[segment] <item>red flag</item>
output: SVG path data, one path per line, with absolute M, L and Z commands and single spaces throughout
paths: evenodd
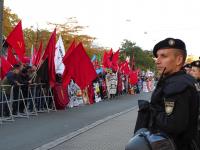
M 112 69 L 115 71 L 119 70 L 118 69 L 118 62 L 119 54 L 119 50 L 113 54 L 112 59 Z
M 63 73 L 63 80 L 62 78 L 63 82 L 64 80 L 63 85 L 65 87 L 68 85 L 71 78 L 71 75 L 73 70 L 69 70 L 71 71 L 65 69 Z M 75 39 L 71 44 L 66 52 L 64 57 L 63 58 L 63 64 L 71 54 L 74 49 L 75 49 L 76 46 Z M 65 81 L 66 83 L 64 83 Z
M 54 95 L 55 104 L 57 109 L 64 109 L 69 102 L 69 100 L 66 90 L 67 89 L 63 87 L 62 84 L 58 83 L 56 83 L 53 89 Z
M 112 60 L 113 64 L 117 64 L 119 56 L 119 50 L 113 54 Z
M 24 60 L 23 59 L 25 52 L 25 45 L 23 33 L 22 29 L 22 25 L 21 21 L 20 21 L 8 36 L 6 40 L 7 43 L 14 49 L 20 60 Z
M 113 52 L 112 47 L 108 53 L 108 57 L 111 58 L 113 54 Z
M 63 63 L 67 58 L 68 57 L 69 57 L 72 52 L 75 48 L 76 47 L 75 40 L 74 40 L 71 44 L 67 51 L 66 52 L 64 57 L 63 58 Z
M 103 64 L 104 68 L 111 68 L 112 66 L 112 60 L 113 54 L 112 47 L 109 52 L 104 51 L 106 52 L 104 52 L 103 60 Z
M 88 90 L 87 88 L 88 92 L 89 104 L 94 104 L 95 102 L 94 98 L 95 98 L 94 88 L 92 82 L 90 85 L 89 83 Z
M 107 66 L 108 55 L 106 51 L 105 51 L 103 56 L 103 60 L 102 65 L 103 63 L 104 68 L 107 68 L 108 64 Z
M 8 50 L 7 54 L 8 52 L 7 57 L 7 61 L 12 65 L 18 64 L 20 62 L 18 61 L 17 60 L 13 54 L 12 49 L 9 45 L 8 49 Z
M 31 62 L 29 63 L 34 64 L 35 62 L 38 50 L 35 48 L 33 48 L 33 54 L 31 56 L 30 60 Z M 32 50 L 31 49 L 31 51 L 32 51 Z
M 2 80 L 5 76 L 7 72 L 8 72 L 12 69 L 12 65 L 3 57 L 1 57 L 1 78 Z
M 81 89 L 83 89 L 93 81 L 97 76 L 96 71 L 95 71 L 90 59 L 86 53 L 82 44 L 83 43 L 79 43 L 79 45 L 75 48 L 67 59 L 63 62 L 65 65 L 65 70 L 63 74 L 63 86 L 66 87 L 70 81 L 71 78 L 74 79 Z
M 129 65 L 127 61 L 126 61 L 122 63 L 120 68 L 121 72 L 127 75 L 129 74 L 130 70 L 130 69 Z
M 130 77 L 129 82 L 134 85 L 138 82 L 138 78 L 137 73 L 136 71 L 131 71 L 129 75 Z
M 43 47 L 42 42 L 40 42 L 40 46 L 38 51 L 37 52 L 35 57 L 35 61 L 33 61 L 33 65 L 36 65 L 36 67 L 39 63 L 41 59 L 42 47 Z
M 54 61 L 55 53 L 56 37 L 56 29 L 55 29 L 52 34 L 47 45 L 47 46 L 45 50 L 45 52 L 43 56 L 44 59 L 43 60 L 47 58 L 48 58 L 48 67 L 49 79 L 49 83 L 51 87 L 54 87 L 55 83 L 55 65 Z

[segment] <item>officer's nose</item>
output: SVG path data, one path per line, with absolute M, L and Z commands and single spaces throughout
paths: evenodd
M 155 60 L 156 65 L 157 64 L 160 64 L 161 63 L 159 58 L 158 56 Z

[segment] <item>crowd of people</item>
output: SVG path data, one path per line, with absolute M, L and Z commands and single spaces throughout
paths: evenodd
M 8 117 L 30 112 L 43 110 L 50 106 L 48 105 L 55 106 L 52 102 L 52 98 L 46 102 L 44 95 L 48 98 L 50 93 L 46 94 L 49 88 L 51 87 L 42 85 L 40 84 L 49 84 L 37 75 L 37 68 L 28 64 L 24 64 L 20 63 L 13 66 L 13 67 L 5 76 L 3 80 L 1 80 L 1 88 L 0 113 L 0 117 Z M 106 71 L 98 74 L 98 77 L 89 85 L 84 89 L 81 90 L 79 86 L 78 86 L 73 79 L 66 88 L 66 93 L 65 95 L 68 102 L 65 108 L 71 107 L 75 107 L 80 105 L 91 104 L 99 102 L 106 99 L 111 99 L 117 96 L 127 94 L 137 94 L 141 92 L 151 92 L 154 88 L 154 76 L 144 72 L 138 74 L 138 80 L 135 84 L 131 84 L 129 80 L 129 76 L 122 73 L 112 71 L 112 69 L 109 69 Z M 57 83 L 62 84 L 62 74 L 56 74 L 56 79 Z M 54 101 L 57 97 L 54 97 Z M 53 97 L 55 93 L 52 94 Z M 55 92 L 53 89 L 52 92 Z
M 117 96 L 127 94 L 137 94 L 141 92 L 152 92 L 155 86 L 154 77 L 153 75 L 149 76 L 145 72 L 138 74 L 138 80 L 136 84 L 131 84 L 129 81 L 129 76 L 122 73 L 112 72 L 108 72 L 100 73 L 97 78 L 98 79 L 94 80 L 92 84 L 87 87 L 87 91 L 83 90 L 81 90 L 79 86 L 72 80 L 68 86 L 68 94 L 69 100 L 68 107 L 72 107 L 84 104 L 92 104 L 107 99 L 111 99 Z
M 44 109 L 44 96 L 41 97 L 41 92 L 46 92 L 48 91 L 44 89 L 49 86 L 44 86 L 44 84 L 41 84 L 41 78 L 37 77 L 36 72 L 36 68 L 35 66 L 31 66 L 28 64 L 24 64 L 20 63 L 13 66 L 13 67 L 5 76 L 1 81 L 0 90 L 0 117 L 8 117 L 28 113 L 28 111 L 32 112 L 34 108 L 38 111 L 42 109 Z M 40 86 L 42 86 L 44 90 L 45 91 L 41 91 Z M 34 94 L 35 100 L 31 99 L 31 97 L 32 99 Z

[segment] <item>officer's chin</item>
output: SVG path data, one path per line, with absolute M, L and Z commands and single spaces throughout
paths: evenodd
M 157 68 L 158 74 L 161 75 L 163 73 L 164 69 L 165 68 Z

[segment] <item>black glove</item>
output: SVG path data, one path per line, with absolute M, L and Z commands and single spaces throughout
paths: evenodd
M 150 105 L 148 101 L 144 100 L 138 100 L 138 104 L 139 108 L 138 114 L 135 126 L 134 133 L 138 130 L 142 128 L 148 128 L 150 114 L 149 111 L 149 105 Z

